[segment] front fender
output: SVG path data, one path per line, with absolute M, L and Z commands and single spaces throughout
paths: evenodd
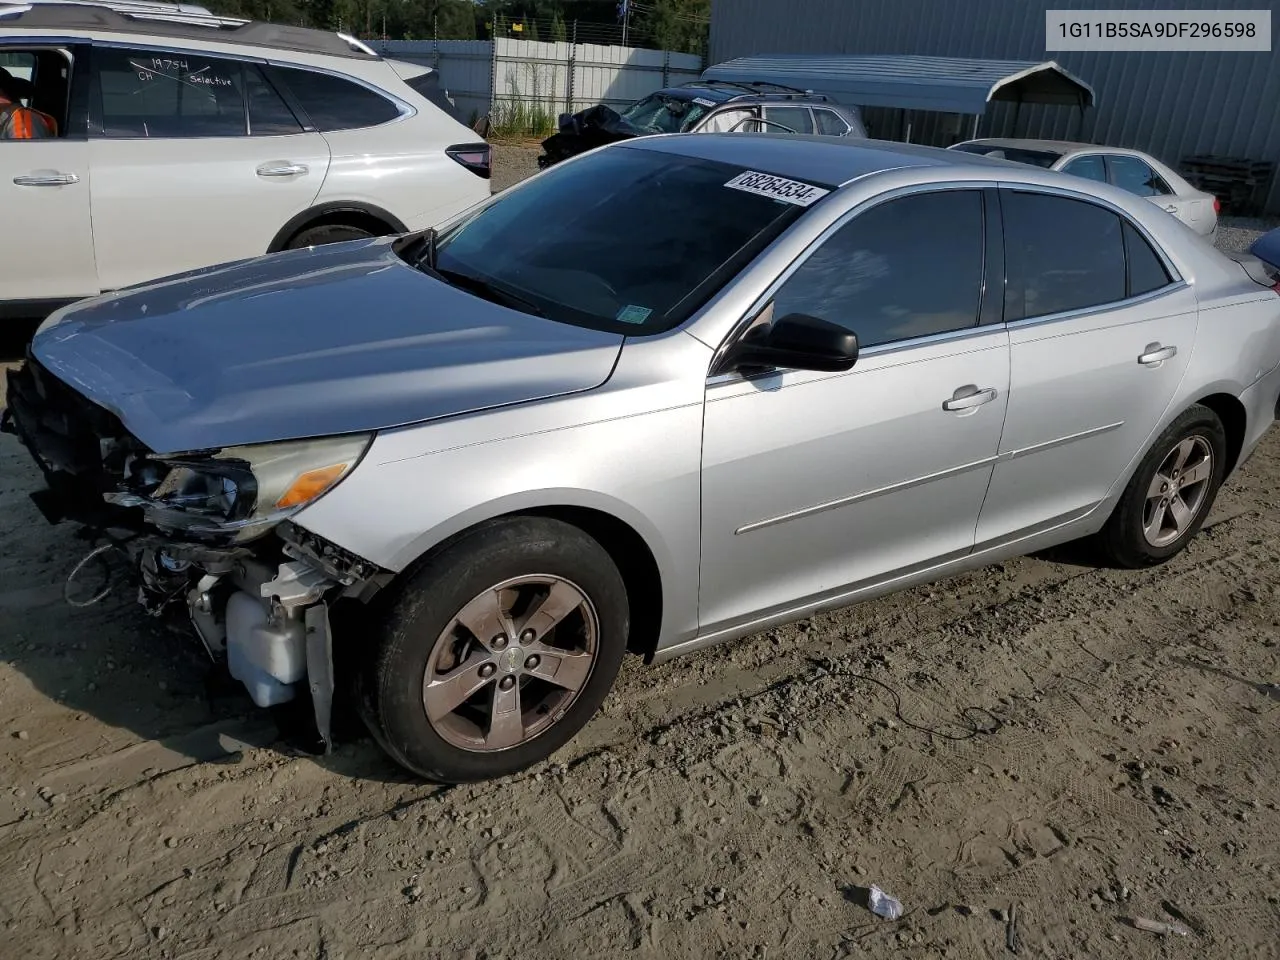
M 562 507 L 585 508 L 602 512 L 630 526 L 646 543 L 656 562 L 663 587 L 663 642 L 677 642 L 696 633 L 699 564 L 701 404 L 689 404 L 643 414 L 453 447 L 400 459 L 392 455 L 404 445 L 380 434 L 359 467 L 335 489 L 299 514 L 294 523 L 396 573 L 448 538 L 485 520 L 522 511 Z

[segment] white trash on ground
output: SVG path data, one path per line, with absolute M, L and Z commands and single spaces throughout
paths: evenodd
M 876 915 L 889 920 L 896 920 L 900 918 L 903 912 L 903 907 L 900 901 L 885 892 L 873 884 L 869 889 L 868 896 L 868 907 Z

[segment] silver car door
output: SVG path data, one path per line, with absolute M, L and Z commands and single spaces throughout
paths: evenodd
M 1132 460 L 1147 447 L 1187 367 L 1197 331 L 1197 303 L 1194 293 L 1131 221 L 1110 209 L 1077 197 L 1013 190 L 1002 192 L 1007 258 L 1007 304 L 1011 367 L 1010 404 L 991 487 L 977 530 L 979 548 L 1083 516 L 1101 502 Z
M 841 590 L 968 552 L 998 446 L 1008 391 L 1008 342 L 994 297 L 983 298 L 985 264 L 999 262 L 999 249 L 984 249 L 984 192 L 958 189 L 909 194 L 885 201 L 832 228 L 768 297 L 756 323 L 799 312 L 839 323 L 859 334 L 862 353 L 852 370 L 840 374 L 779 370 L 744 378 L 739 373 L 714 374 L 708 381 L 704 424 L 700 625 L 706 631 L 787 609 L 801 599 L 837 595 Z M 986 231 L 996 245 L 999 231 Z

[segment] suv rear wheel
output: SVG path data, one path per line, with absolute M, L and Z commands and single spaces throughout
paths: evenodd
M 327 224 L 304 229 L 294 236 L 284 249 L 299 249 L 333 243 L 372 238 L 374 234 L 362 228 L 345 224 Z

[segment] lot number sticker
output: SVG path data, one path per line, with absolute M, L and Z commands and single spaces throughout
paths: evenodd
M 746 171 L 727 182 L 726 187 L 767 197 L 792 204 L 806 207 L 828 194 L 829 190 L 812 185 L 760 172 Z

